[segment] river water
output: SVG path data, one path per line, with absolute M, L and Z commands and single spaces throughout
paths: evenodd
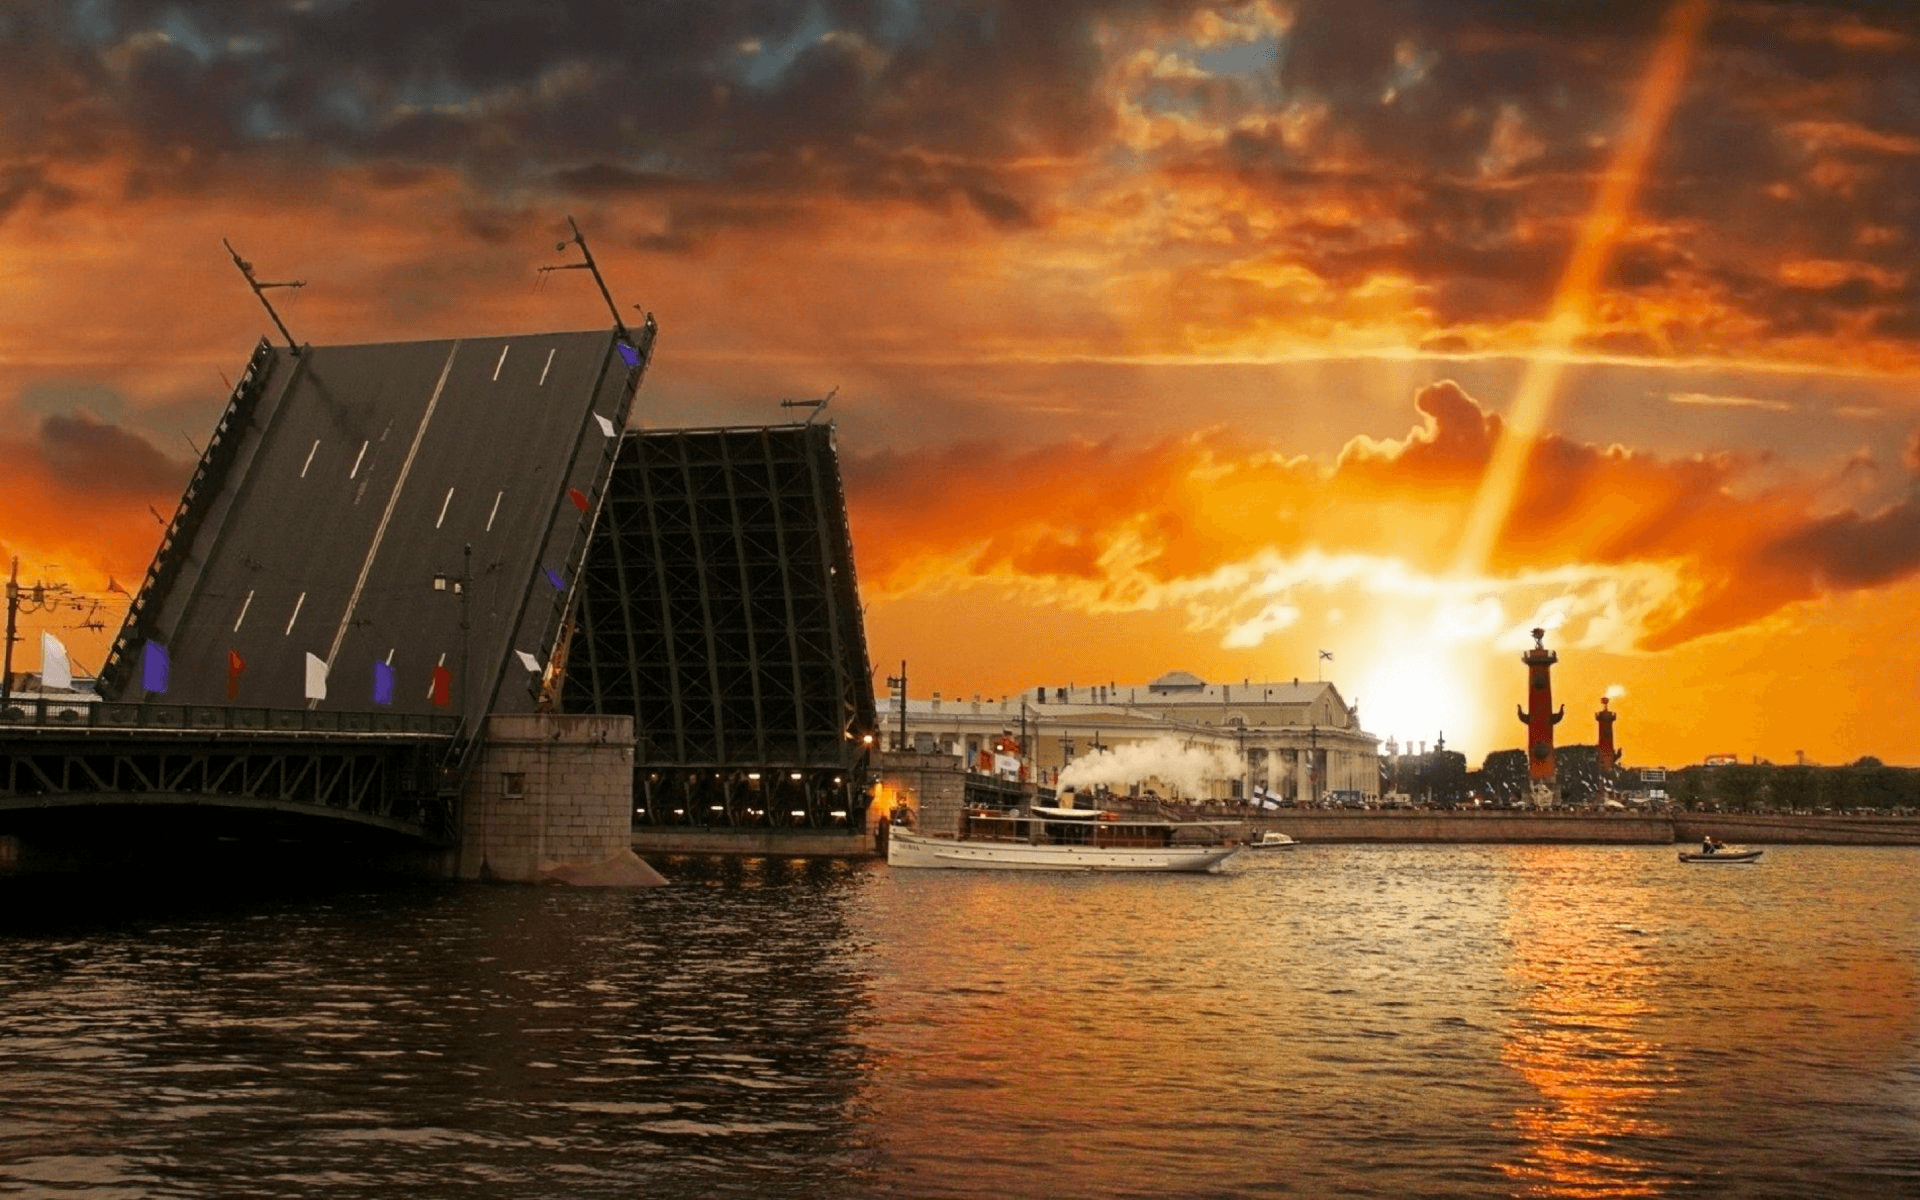
M 105 1197 L 1620 1196 L 1867 1197 L 1920 1195 L 1920 849 L 1778 847 L 1754 867 L 1681 867 L 1669 847 L 1309 847 L 1235 862 L 1222 876 L 1085 876 L 894 870 L 873 863 L 665 860 L 673 886 L 634 894 L 470 886 L 145 894 L 131 907 L 12 894 L 0 919 L 0 1194 Z

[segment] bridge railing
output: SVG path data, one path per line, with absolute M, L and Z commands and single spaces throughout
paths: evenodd
M 0 714 L 0 729 L 15 727 L 74 729 L 221 731 L 356 733 L 454 737 L 460 729 L 459 717 L 386 711 L 361 712 L 101 701 L 74 701 L 51 697 L 15 698 Z

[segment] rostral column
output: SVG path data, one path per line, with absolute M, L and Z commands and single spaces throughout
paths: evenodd
M 1618 715 L 1610 710 L 1608 698 L 1603 696 L 1600 701 L 1602 708 L 1595 716 L 1598 726 L 1597 754 L 1596 754 L 1602 798 L 1610 797 L 1613 792 L 1613 775 L 1622 753 L 1614 748 L 1613 727 Z
M 1530 631 L 1537 645 L 1522 655 L 1529 672 L 1528 706 L 1523 710 L 1516 708 L 1519 719 L 1528 726 L 1528 773 L 1532 801 L 1535 806 L 1548 807 L 1558 802 L 1552 728 L 1564 718 L 1564 704 L 1558 712 L 1552 710 L 1550 672 L 1557 659 L 1557 653 L 1546 649 L 1543 643 L 1545 630 L 1537 628 Z

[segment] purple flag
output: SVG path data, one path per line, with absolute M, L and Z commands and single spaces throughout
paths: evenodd
M 394 681 L 393 667 L 387 663 L 376 659 L 374 663 L 372 700 L 375 705 L 389 706 L 393 703 Z
M 169 654 L 164 646 L 150 640 L 143 645 L 143 688 L 146 692 L 163 694 L 168 690 L 170 674 Z
M 549 567 L 543 567 L 544 572 L 549 583 L 558 591 L 564 591 L 566 585 L 563 577 L 556 569 Z
M 617 343 L 618 352 L 629 368 L 638 367 L 640 358 L 638 351 L 626 342 L 622 341 Z

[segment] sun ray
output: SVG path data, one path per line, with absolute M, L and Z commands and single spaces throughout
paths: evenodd
M 1641 85 L 1618 148 L 1582 227 L 1577 244 L 1557 287 L 1540 342 L 1529 358 L 1467 519 L 1453 565 L 1460 573 L 1475 573 L 1485 567 L 1510 511 L 1532 447 L 1549 417 L 1569 350 L 1588 322 L 1592 301 L 1612 252 L 1625 227 L 1648 162 L 1678 98 L 1689 61 L 1711 8 L 1711 0 L 1682 0 L 1671 13 Z

